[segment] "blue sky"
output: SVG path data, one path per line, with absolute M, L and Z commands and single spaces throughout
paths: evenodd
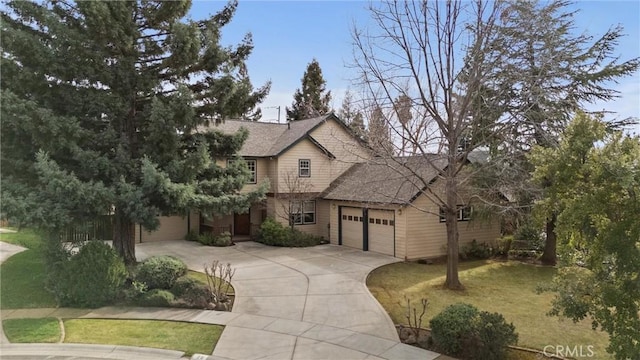
M 352 61 L 351 30 L 355 24 L 362 26 L 369 22 L 368 1 L 241 1 L 231 23 L 222 29 L 223 42 L 230 45 L 238 43 L 247 32 L 252 32 L 255 48 L 248 62 L 249 73 L 255 87 L 272 80 L 272 90 L 263 105 L 263 120 L 276 120 L 277 110 L 269 107 L 281 106 L 281 122 L 285 119 L 284 107 L 292 104 L 294 91 L 301 86 L 301 78 L 309 62 L 314 58 L 319 61 L 328 89 L 332 91 L 333 98 L 332 105 L 336 109 L 340 107 L 343 95 L 355 75 L 354 70 L 348 66 Z M 573 7 L 581 11 L 575 16 L 577 30 L 586 32 L 597 37 L 603 34 L 611 25 L 622 24 L 627 35 L 623 38 L 617 50 L 623 60 L 640 56 L 640 1 L 579 1 Z M 623 93 L 621 99 L 605 104 L 595 104 L 592 109 L 605 109 L 618 111 L 619 117 L 640 116 L 640 73 L 611 86 Z M 224 1 L 214 1 L 194 0 L 190 15 L 196 20 L 216 12 L 224 6 Z M 640 134 L 640 126 L 632 130 Z

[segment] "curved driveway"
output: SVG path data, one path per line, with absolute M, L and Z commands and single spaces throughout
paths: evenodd
M 252 242 L 244 242 L 227 248 L 204 247 L 196 243 L 181 241 L 137 244 L 136 250 L 138 259 L 161 254 L 173 255 L 185 261 L 190 269 L 201 271 L 215 259 L 230 264 L 237 270 L 232 281 L 236 295 L 232 313 L 242 314 L 228 323 L 213 353 L 214 358 L 239 359 L 264 358 L 283 359 L 325 359 L 329 358 L 358 359 L 370 358 L 407 359 L 411 358 L 434 359 L 438 354 L 422 350 L 400 343 L 394 325 L 382 307 L 368 291 L 365 284 L 367 274 L 376 267 L 398 261 L 392 257 L 331 245 L 324 245 L 308 248 L 283 248 L 271 247 Z

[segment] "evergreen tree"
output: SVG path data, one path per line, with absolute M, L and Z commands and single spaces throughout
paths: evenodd
M 368 124 L 367 135 L 366 137 L 369 144 L 376 154 L 381 155 L 393 155 L 394 151 L 393 144 L 390 137 L 389 126 L 389 121 L 385 114 L 380 106 L 375 106 L 369 115 Z
M 331 93 L 325 89 L 326 82 L 323 77 L 321 68 L 317 60 L 313 59 L 308 65 L 302 79 L 302 88 L 296 90 L 291 108 L 287 107 L 286 109 L 288 121 L 293 121 L 320 116 L 325 114 L 330 111 L 329 103 L 331 99 Z
M 219 46 L 220 32 L 236 12 L 237 1 L 229 2 L 218 14 L 201 21 L 184 20 L 192 2 L 185 1 L 82 1 L 8 2 L 2 12 L 2 85 L 1 92 L 3 213 L 22 224 L 40 227 L 54 233 L 66 225 L 92 219 L 106 213 L 114 213 L 114 247 L 127 263 L 135 262 L 134 230 L 136 222 L 152 230 L 158 226 L 158 215 L 185 214 L 191 209 L 222 214 L 245 210 L 265 193 L 264 186 L 254 192 L 239 194 L 248 174 L 247 165 L 240 161 L 226 169 L 216 166 L 214 158 L 234 157 L 247 135 L 244 131 L 230 136 L 197 129 L 233 117 L 249 116 L 268 92 L 269 84 L 254 91 L 243 65 L 253 47 L 250 34 L 236 47 Z
M 500 141 L 492 145 L 493 157 L 501 160 L 492 167 L 484 166 L 485 179 L 499 180 L 500 184 L 494 184 L 491 188 L 502 192 L 506 190 L 519 199 L 522 208 L 529 208 L 533 199 L 542 189 L 534 186 L 529 180 L 533 168 L 526 155 L 534 145 L 545 147 L 555 147 L 570 118 L 588 103 L 615 98 L 619 92 L 606 86 L 608 82 L 633 74 L 639 67 L 639 58 L 619 62 L 614 53 L 619 38 L 623 35 L 621 26 L 612 28 L 595 41 L 587 34 L 576 35 L 573 18 L 576 12 L 566 9 L 571 3 L 565 0 L 554 0 L 550 2 L 528 1 L 510 2 L 501 15 L 499 29 L 489 52 L 482 59 L 493 68 L 485 78 L 474 109 L 476 115 L 481 113 L 491 118 L 500 117 L 515 126 L 509 132 L 500 137 Z M 544 253 L 541 259 L 546 264 L 556 264 L 555 214 L 550 214 L 546 224 L 547 241 Z M 498 108 L 503 114 L 494 114 Z
M 364 118 L 361 111 L 354 105 L 355 101 L 353 95 L 350 90 L 347 90 L 340 109 L 338 113 L 339 118 L 344 121 L 347 126 L 349 126 L 356 136 L 363 138 L 365 134 Z

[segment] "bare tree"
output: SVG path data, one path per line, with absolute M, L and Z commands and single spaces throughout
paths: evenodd
M 463 288 L 458 276 L 458 256 L 459 251 L 457 214 L 459 210 L 459 189 L 467 181 L 468 174 L 462 171 L 470 152 L 487 144 L 486 134 L 495 134 L 508 124 L 489 121 L 472 109 L 481 98 L 483 82 L 494 59 L 488 57 L 488 48 L 495 31 L 495 22 L 502 5 L 498 2 L 426 1 L 386 1 L 379 5 L 373 4 L 369 9 L 376 27 L 372 30 L 354 29 L 355 65 L 360 73 L 360 85 L 367 89 L 372 103 L 390 111 L 391 115 L 383 117 L 394 136 L 400 139 L 400 148 L 409 148 L 439 171 L 438 178 L 444 185 L 444 196 L 429 190 L 428 179 L 422 179 L 425 194 L 442 208 L 446 219 L 447 241 L 447 272 L 445 286 L 451 289 Z M 436 158 L 445 159 L 446 167 L 434 165 Z M 397 98 L 402 98 L 406 107 L 393 106 Z M 421 173 L 409 168 L 412 177 L 419 177 Z M 407 118 L 404 108 L 412 109 L 411 119 Z M 428 156 L 440 150 L 442 157 Z
M 305 201 L 309 201 L 314 199 L 318 193 L 313 191 L 314 187 L 308 178 L 302 177 L 301 178 L 296 170 L 282 171 L 280 176 L 283 181 L 283 188 L 284 192 L 279 192 L 275 198 L 280 200 L 281 211 L 279 215 L 281 218 L 286 220 L 292 230 L 296 223 L 296 218 L 304 216 L 304 205 Z

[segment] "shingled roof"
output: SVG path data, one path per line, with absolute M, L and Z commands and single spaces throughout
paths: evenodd
M 239 155 L 247 157 L 264 157 L 277 156 L 296 143 L 309 135 L 317 126 L 331 118 L 338 120 L 332 113 L 319 117 L 291 122 L 287 124 L 271 123 L 237 120 L 227 120 L 221 123 L 202 130 L 214 129 L 227 134 L 236 132 L 242 128 L 246 128 L 249 133 L 248 137 L 240 151 Z
M 355 165 L 333 182 L 323 195 L 324 199 L 385 204 L 406 204 L 412 202 L 428 184 L 435 180 L 440 170 L 446 168 L 446 159 L 439 155 L 434 154 L 425 156 L 382 158 L 375 158 L 368 162 Z

